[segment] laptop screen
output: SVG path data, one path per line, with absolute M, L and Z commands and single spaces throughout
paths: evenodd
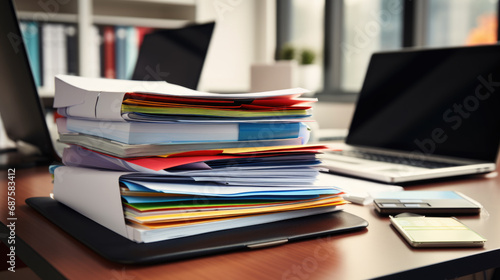
M 168 82 L 193 89 L 197 89 L 198 84 L 208 50 L 215 24 L 213 21 L 209 23 L 190 25 L 182 28 L 158 30 L 146 35 L 141 46 L 136 66 L 132 79 L 135 80 L 164 80 Z
M 56 157 L 51 138 L 45 120 L 44 114 L 31 71 L 27 53 L 24 45 L 23 40 L 16 16 L 15 10 L 11 1 L 0 1 L 0 79 L 1 89 L 0 114 L 8 137 L 14 141 L 21 141 L 35 146 L 40 149 L 41 154 L 49 159 Z
M 500 45 L 449 48 L 376 53 L 372 56 L 357 104 L 346 142 L 351 145 L 397 150 L 410 152 L 416 156 L 429 155 L 441 155 L 495 162 L 500 139 Z

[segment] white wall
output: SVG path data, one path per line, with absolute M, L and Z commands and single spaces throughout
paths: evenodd
M 196 22 L 216 21 L 216 25 L 200 81 L 199 90 L 218 92 L 244 92 L 250 89 L 250 67 L 252 63 L 269 63 L 273 61 L 275 49 L 276 27 L 276 13 L 275 0 L 197 0 L 196 17 Z M 342 103 L 320 102 L 315 105 L 313 114 L 320 128 L 348 128 L 354 109 L 353 103 Z
M 349 127 L 355 107 L 354 103 L 343 103 L 323 102 L 319 102 L 314 105 L 313 114 L 314 118 L 318 124 L 319 128 L 340 128 L 344 129 Z
M 250 89 L 250 65 L 255 62 L 261 62 L 272 57 L 274 50 L 273 41 L 275 37 L 274 0 L 197 0 L 196 22 L 216 21 L 216 25 L 199 84 L 199 90 L 218 92 L 244 92 Z

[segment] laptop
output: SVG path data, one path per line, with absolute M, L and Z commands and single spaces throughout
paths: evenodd
M 0 107 L 0 115 L 8 138 L 16 143 L 16 148 L 0 150 L 0 168 L 29 167 L 35 165 L 47 165 L 55 161 L 60 161 L 65 145 L 57 141 L 57 135 L 51 135 L 31 69 L 26 48 L 24 44 L 13 1 L 0 1 L 0 82 L 2 89 Z M 134 79 L 151 80 L 160 80 L 166 77 L 167 81 L 195 89 L 197 87 L 215 24 L 210 23 L 191 25 L 176 29 L 159 30 L 145 36 L 139 55 L 134 74 Z
M 339 146 L 341 150 L 327 153 L 323 159 L 324 165 L 329 171 L 389 183 L 400 183 L 447 177 L 491 172 L 495 170 L 500 138 L 500 44 L 479 46 L 426 49 L 415 49 L 376 53 L 372 55 L 345 143 Z
M 172 29 L 161 29 L 145 35 L 139 53 L 135 69 L 132 78 L 134 80 L 162 80 L 196 90 L 199 82 L 205 60 L 215 26 L 214 22 L 199 24 L 192 24 L 180 28 Z
M 60 159 L 61 151 L 61 145 L 57 145 L 50 133 L 45 118 L 45 114 L 37 90 L 30 66 L 27 54 L 12 1 L 0 1 L 0 79 L 1 91 L 0 114 L 7 136 L 16 143 L 16 149 L 7 149 L 0 152 L 0 168 L 26 167 L 36 165 L 44 165 Z

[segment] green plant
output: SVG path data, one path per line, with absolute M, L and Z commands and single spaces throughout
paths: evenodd
M 306 65 L 313 64 L 316 57 L 315 52 L 309 49 L 305 49 L 301 51 L 299 63 L 302 65 Z
M 284 45 L 280 52 L 279 60 L 291 60 L 295 59 L 295 54 L 296 50 L 295 49 L 292 45 L 287 44 L 285 45 Z

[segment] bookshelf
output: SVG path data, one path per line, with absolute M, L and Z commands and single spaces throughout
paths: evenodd
M 90 0 L 54 0 L 48 1 L 14 0 L 20 21 L 34 21 L 42 24 L 47 23 L 72 24 L 77 28 L 78 46 L 78 74 L 82 76 L 92 76 L 90 63 L 92 55 L 89 46 L 93 36 L 92 29 L 94 25 L 123 26 L 138 26 L 156 28 L 173 28 L 180 27 L 196 20 L 196 12 L 197 0 Z M 54 94 L 53 88 L 41 86 L 38 91 L 42 99 L 52 99 Z
M 88 62 L 89 56 L 88 52 L 89 30 L 94 24 L 107 25 L 120 25 L 143 26 L 157 28 L 171 28 L 184 25 L 189 22 L 197 22 L 202 23 L 215 20 L 217 24 L 211 43 L 200 81 L 199 90 L 217 92 L 244 92 L 250 89 L 250 65 L 255 62 L 264 63 L 273 61 L 275 49 L 275 28 L 276 0 L 268 0 L 239 1 L 231 0 L 88 0 L 14 0 L 17 13 L 20 20 L 25 21 L 36 21 L 50 23 L 75 24 L 78 29 L 79 49 L 78 60 Z M 43 106 L 50 113 L 54 97 L 54 90 L 40 87 L 39 92 Z M 83 68 L 89 63 L 79 63 L 79 74 L 84 75 L 89 69 Z M 0 146 L 4 142 L 2 138 L 5 134 L 0 124 Z
M 212 38 L 200 81 L 198 90 L 218 92 L 244 92 L 250 90 L 250 66 L 254 63 L 270 63 L 274 61 L 276 28 L 275 24 L 276 4 L 275 0 L 254 0 L 250 1 L 216 0 L 211 1 L 203 0 L 46 0 L 42 1 L 24 0 L 14 0 L 20 19 L 25 21 L 36 20 L 40 22 L 54 23 L 73 24 L 77 26 L 79 43 L 78 65 L 79 75 L 86 76 L 92 71 L 88 68 L 91 55 L 89 47 L 89 40 L 92 36 L 92 25 L 131 26 L 140 26 L 156 28 L 172 28 L 179 27 L 191 22 L 204 23 L 211 21 L 216 21 L 216 29 Z M 42 97 L 53 97 L 54 91 L 40 86 L 39 92 Z M 46 3 L 44 7 L 38 3 Z
M 14 0 L 19 17 L 23 20 L 30 20 L 52 22 L 76 22 L 80 24 L 121 24 L 125 22 L 130 25 L 139 24 L 152 27 L 166 28 L 190 21 L 196 21 L 196 0 L 97 0 L 61 0 L 43 1 L 21 0 Z

